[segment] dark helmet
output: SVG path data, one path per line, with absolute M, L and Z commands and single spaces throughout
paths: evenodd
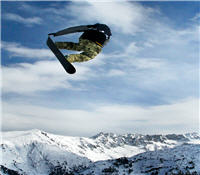
M 98 31 L 103 33 L 107 35 L 109 38 L 112 34 L 110 29 L 107 25 L 103 24 L 100 24 L 98 23 L 93 26 L 98 30 Z

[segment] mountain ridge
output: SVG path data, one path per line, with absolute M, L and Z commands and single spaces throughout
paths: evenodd
M 0 145 L 1 153 L 3 158 L 0 164 L 3 169 L 7 169 L 11 171 L 15 171 L 23 174 L 34 175 L 38 174 L 45 175 L 57 172 L 63 172 L 74 173 L 82 171 L 86 168 L 96 164 L 96 162 L 103 161 L 117 160 L 123 157 L 130 159 L 140 154 L 151 151 L 155 152 L 161 150 L 168 149 L 172 149 L 178 146 L 183 146 L 186 144 L 191 145 L 188 147 L 192 147 L 195 145 L 200 146 L 200 135 L 197 133 L 177 134 L 159 135 L 126 134 L 102 133 L 102 132 L 89 138 L 85 137 L 78 137 L 54 135 L 37 129 L 26 131 L 2 132 L 2 142 Z

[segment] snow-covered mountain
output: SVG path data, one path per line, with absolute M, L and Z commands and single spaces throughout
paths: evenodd
M 153 151 L 149 151 L 144 153 L 139 154 L 130 158 L 121 158 L 113 160 L 101 161 L 96 162 L 92 164 L 87 168 L 78 173 L 85 175 L 91 174 L 89 175 L 108 174 L 130 174 L 134 175 L 149 174 L 153 175 L 155 174 L 166 175 L 170 175 L 174 174 L 179 175 L 185 174 L 189 175 L 191 174 L 196 175 L 200 175 L 200 146 L 193 144 L 186 144 L 172 148 L 166 148 L 162 150 Z
M 186 173 L 200 174 L 200 135 L 197 133 L 193 133 L 181 135 L 172 134 L 166 135 L 152 135 L 130 134 L 119 135 L 111 133 L 100 133 L 97 135 L 90 138 L 82 137 L 76 137 L 62 136 L 51 134 L 38 130 L 32 130 L 28 131 L 8 132 L 2 132 L 2 143 L 0 143 L 0 158 L 1 156 L 0 164 L 1 168 L 0 173 L 3 175 L 8 174 L 39 175 L 56 175 L 79 174 L 93 174 L 97 175 L 106 174 L 138 174 L 150 174 L 157 173 L 162 175 L 167 173 L 171 174 Z

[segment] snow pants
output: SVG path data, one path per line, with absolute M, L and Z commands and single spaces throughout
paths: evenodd
M 87 61 L 92 59 L 100 53 L 102 48 L 98 45 L 92 41 L 85 39 L 83 39 L 79 38 L 79 43 L 67 42 L 55 42 L 56 46 L 60 49 L 63 49 L 77 51 L 84 51 L 79 54 L 73 54 L 67 55 L 65 56 L 67 60 L 71 63 L 76 62 L 82 62 Z

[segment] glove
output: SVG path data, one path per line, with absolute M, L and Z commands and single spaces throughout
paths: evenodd
M 50 33 L 47 35 L 53 35 L 55 38 L 56 34 L 57 33 Z

